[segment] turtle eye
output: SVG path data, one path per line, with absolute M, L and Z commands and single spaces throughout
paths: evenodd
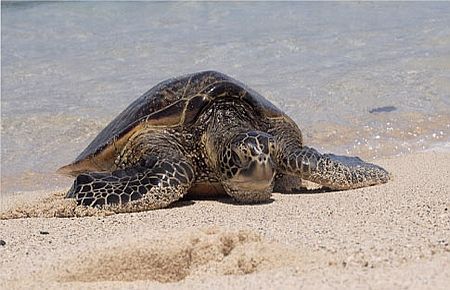
M 262 152 L 262 150 L 258 144 L 256 144 L 255 140 L 247 140 L 247 141 L 244 147 L 243 153 L 250 158 L 250 156 L 255 157 L 261 154 Z

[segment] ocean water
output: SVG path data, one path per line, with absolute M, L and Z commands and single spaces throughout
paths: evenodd
M 369 160 L 425 150 L 450 150 L 450 7 L 450 3 L 350 3 L 232 2 L 92 3 L 42 3 L 32 2 L 2 3 L 1 91 L 1 192 L 5 194 L 17 191 L 51 189 L 69 186 L 72 180 L 54 175 L 56 169 L 70 162 L 83 150 L 102 128 L 136 98 L 160 81 L 174 76 L 206 69 L 218 70 L 237 78 L 262 94 L 290 115 L 304 131 L 305 142 L 321 151 L 360 156 Z

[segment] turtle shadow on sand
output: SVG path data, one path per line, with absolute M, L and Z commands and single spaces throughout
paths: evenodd
M 248 203 L 243 203 L 236 200 L 232 197 L 224 193 L 218 193 L 216 192 L 208 195 L 203 193 L 190 192 L 178 201 L 173 204 L 176 205 L 181 202 L 186 204 L 184 205 L 191 205 L 195 204 L 195 201 L 216 201 L 220 203 L 228 204 L 233 205 L 248 205 Z M 269 204 L 274 201 L 273 197 L 266 200 L 258 203 L 250 204 L 254 205 Z M 171 207 L 173 206 L 168 206 Z
M 178 201 L 171 204 L 166 208 L 180 208 L 193 205 L 195 204 L 195 200 L 189 199 L 185 199 L 184 198 L 179 200 Z
M 275 200 L 272 198 L 266 199 L 266 200 L 255 203 L 251 203 L 251 204 L 238 201 L 230 197 L 223 197 L 216 200 L 220 203 L 238 206 L 257 206 L 270 204 L 274 202 Z
M 291 191 L 287 192 L 275 192 L 273 193 L 278 193 L 282 195 L 287 195 L 291 196 L 298 195 L 312 195 L 338 191 L 339 190 L 334 190 L 326 187 L 310 189 L 303 187 L 301 188 L 297 189 L 292 189 Z M 236 200 L 231 197 L 227 196 L 224 195 L 214 199 L 221 203 L 226 204 L 241 206 L 244 205 L 248 206 L 249 204 L 247 203 L 243 203 Z M 266 200 L 261 202 L 250 204 L 252 206 L 254 206 L 271 204 L 276 201 L 275 200 L 274 198 L 270 198 Z M 212 200 L 212 198 L 203 198 L 206 200 Z
M 300 187 L 302 188 L 297 188 L 293 189 L 289 192 L 281 192 L 281 194 L 288 195 L 300 195 L 319 194 L 331 192 L 335 192 L 340 190 L 338 190 L 325 187 L 317 188 L 310 189 L 305 187 Z

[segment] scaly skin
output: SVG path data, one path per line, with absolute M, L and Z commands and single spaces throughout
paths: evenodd
M 115 211 L 128 211 L 163 208 L 184 196 L 191 186 L 195 177 L 193 164 L 173 139 L 154 130 L 138 132 L 129 142 L 121 154 L 117 157 L 116 164 L 118 169 L 111 172 L 89 172 L 78 175 L 66 197 L 76 198 L 78 204 L 89 206 L 120 205 L 122 208 L 116 206 Z

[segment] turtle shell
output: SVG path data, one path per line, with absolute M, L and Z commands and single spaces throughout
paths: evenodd
M 114 163 L 115 153 L 124 146 L 133 133 L 145 126 L 164 127 L 188 126 L 194 122 L 201 111 L 215 100 L 221 98 L 237 98 L 250 104 L 259 116 L 272 119 L 286 117 L 283 112 L 262 96 L 238 81 L 224 74 L 214 71 L 204 71 L 166 80 L 156 85 L 132 103 L 110 123 L 106 126 L 77 158 L 74 162 L 59 169 L 58 173 L 74 175 L 87 171 L 110 171 Z

